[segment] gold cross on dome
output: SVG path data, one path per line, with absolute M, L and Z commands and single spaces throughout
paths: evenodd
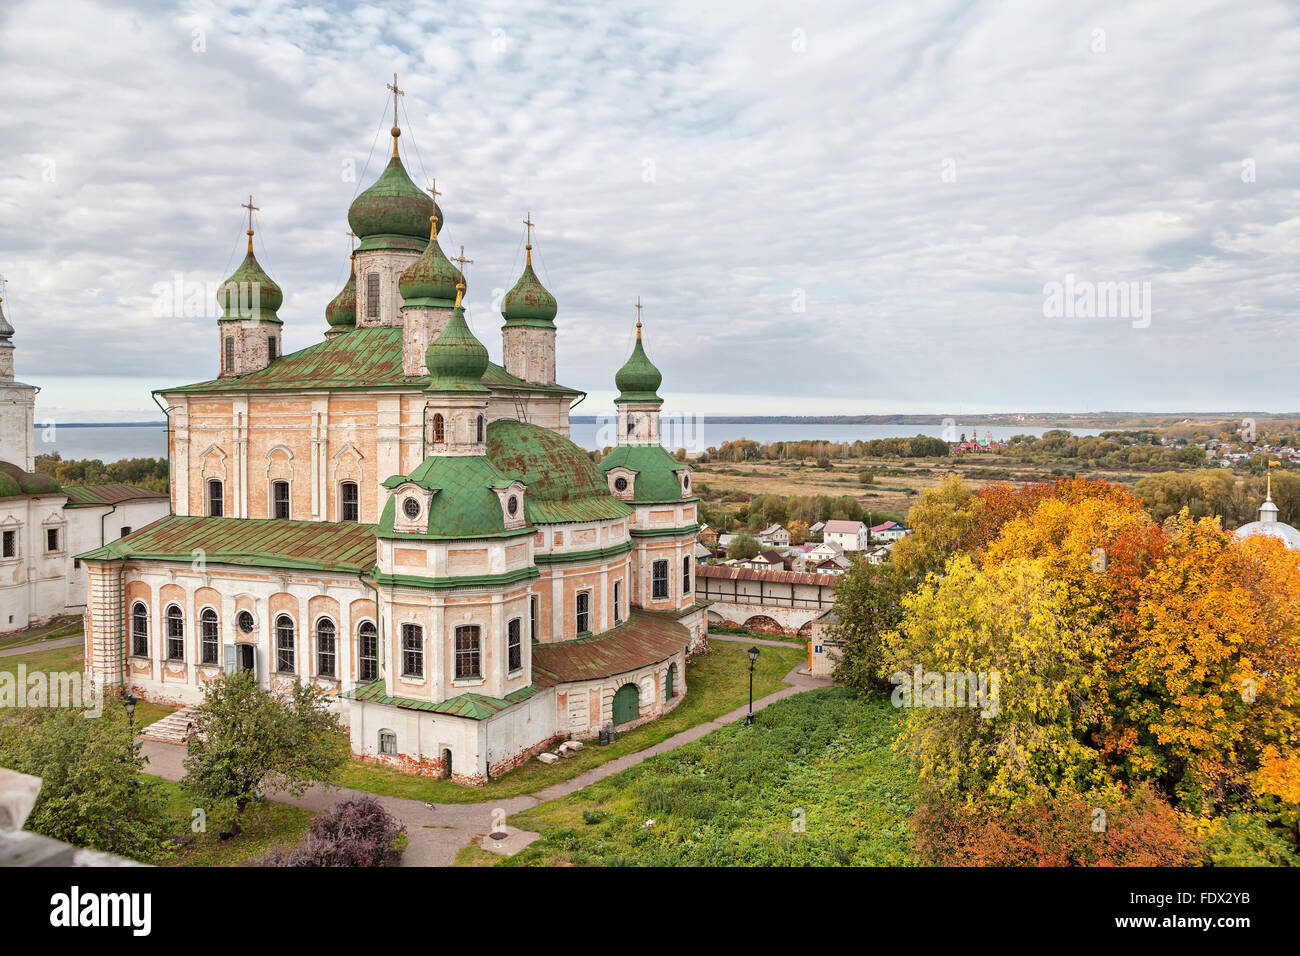
M 354 231 L 350 230 L 345 234 L 350 238 L 350 248 L 352 252 L 355 252 L 355 240 L 357 236 Z
M 535 225 L 535 223 L 531 221 L 531 213 L 529 212 L 523 222 L 527 228 L 527 244 L 531 245 L 531 230 Z
M 252 235 L 252 215 L 254 211 L 260 211 L 260 207 L 253 206 L 253 198 L 250 193 L 248 204 L 241 204 L 241 208 L 244 208 L 248 210 L 248 226 L 249 234 Z
M 439 197 L 443 193 L 436 189 L 436 178 L 432 179 L 430 187 L 427 187 L 425 191 L 430 192 L 436 205 L 438 195 Z
M 393 93 L 393 99 L 394 119 L 393 124 L 395 128 L 398 127 L 398 97 L 403 96 L 405 92 L 398 87 L 398 77 L 394 72 L 392 84 L 387 84 L 386 88 Z
M 636 325 L 637 333 L 637 338 L 640 339 L 641 335 L 642 324 L 641 317 L 642 305 L 639 296 L 638 297 L 636 305 L 637 315 L 637 321 Z
M 460 273 L 463 281 L 464 276 L 464 266 L 467 264 L 473 264 L 474 260 L 468 259 L 464 256 L 464 248 L 462 244 L 460 248 L 460 255 L 457 257 L 452 257 L 451 261 L 457 262 L 460 266 Z

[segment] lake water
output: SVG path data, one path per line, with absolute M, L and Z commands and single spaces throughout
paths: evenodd
M 943 438 L 945 427 L 941 422 L 930 425 L 787 424 L 771 423 L 750 424 L 688 419 L 665 414 L 661 423 L 662 443 L 671 450 L 682 446 L 694 451 L 744 438 L 763 443 L 778 441 L 813 441 L 846 442 L 892 437 L 910 437 L 920 434 Z M 135 457 L 167 457 L 165 425 L 159 423 L 154 425 L 121 425 L 89 427 L 72 425 L 60 425 L 51 430 L 36 428 L 36 454 L 60 453 L 64 459 L 99 459 L 106 462 Z M 594 449 L 616 444 L 616 429 L 612 418 L 595 422 L 574 422 L 571 427 L 572 439 L 583 448 Z M 974 429 L 957 424 L 956 432 L 970 437 L 972 430 L 999 440 L 1019 434 L 1041 435 L 1046 429 L 1040 428 L 978 426 Z M 1100 429 L 1073 429 L 1076 435 L 1097 435 Z

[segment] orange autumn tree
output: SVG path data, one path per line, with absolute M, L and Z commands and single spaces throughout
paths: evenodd
M 1155 780 L 1171 790 L 1188 809 L 1208 811 L 1241 801 L 1250 791 L 1250 774 L 1258 767 L 1260 754 L 1270 743 L 1288 746 L 1300 726 L 1300 573 L 1295 556 L 1274 540 L 1236 538 L 1222 530 L 1214 519 L 1191 520 L 1185 511 L 1170 522 L 1168 545 L 1139 585 L 1135 639 L 1117 668 L 1114 720 L 1132 744 L 1119 754 L 1122 773 L 1132 778 Z

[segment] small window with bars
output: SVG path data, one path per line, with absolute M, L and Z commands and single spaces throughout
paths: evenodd
M 507 646 L 508 670 L 514 672 L 522 669 L 522 660 L 521 619 L 515 618 L 508 621 Z
M 233 371 L 235 364 L 235 341 L 233 337 L 226 337 L 224 341 L 224 359 L 225 371 L 229 373 Z
M 358 483 L 349 481 L 341 484 L 341 507 L 340 520 L 346 522 L 359 522 L 359 488 Z
M 691 591 L 691 556 L 684 556 L 682 563 L 682 576 L 683 594 L 689 594 Z
M 669 595 L 669 565 L 667 560 L 659 560 L 652 563 L 652 599 L 657 600 L 667 599 Z
M 397 740 L 396 735 L 393 731 L 387 730 L 381 730 L 379 733 L 379 750 L 380 754 L 393 756 L 397 755 Z
M 220 480 L 213 479 L 208 481 L 208 496 L 209 516 L 216 517 L 222 517 L 224 513 L 224 504 L 223 485 Z
M 143 602 L 137 602 L 132 606 L 131 619 L 131 627 L 132 655 L 139 657 L 147 657 L 149 653 L 148 640 L 148 610 Z
M 272 518 L 286 520 L 290 519 L 290 489 L 288 481 L 275 481 L 272 485 L 272 493 L 273 503 Z
M 336 676 L 337 657 L 336 630 L 334 622 L 327 618 L 322 618 L 317 622 L 316 629 L 317 659 L 317 676 L 332 678 Z
M 4 530 L 2 536 L 2 543 L 0 543 L 0 555 L 4 558 L 15 558 L 17 555 L 17 532 L 13 530 Z
M 275 622 L 276 652 L 276 670 L 282 673 L 293 673 L 295 669 L 294 622 L 288 615 L 280 615 Z
M 615 581 L 613 592 L 613 619 L 616 624 L 621 622 L 622 618 L 622 581 Z
M 220 649 L 219 626 L 218 616 L 215 610 L 211 608 L 206 608 L 201 613 L 200 619 L 201 653 L 201 663 L 207 665 L 216 665 L 219 661 Z
M 424 672 L 423 663 L 424 659 L 423 636 L 423 628 L 415 624 L 403 624 L 401 629 L 402 641 L 402 676 L 407 677 L 422 678 Z
M 184 661 L 184 618 L 180 606 L 172 605 L 167 608 L 165 615 L 166 623 L 166 642 L 167 660 L 172 661 Z
M 378 318 L 380 313 L 380 277 L 378 273 L 369 273 L 366 277 L 366 318 Z
M 480 631 L 477 625 L 461 625 L 455 629 L 455 679 L 475 679 L 481 677 Z
M 367 621 L 361 624 L 358 631 L 358 679 L 362 682 L 369 682 L 377 679 L 378 673 L 378 657 L 377 630 L 375 624 Z
M 47 552 L 56 552 L 60 550 L 60 536 L 59 529 L 55 528 L 48 528 L 46 531 L 46 548 Z
M 591 631 L 590 610 L 591 597 L 590 592 L 582 592 L 576 595 L 576 630 L 579 635 Z

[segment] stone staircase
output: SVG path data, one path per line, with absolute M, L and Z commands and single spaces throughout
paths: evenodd
M 182 708 L 151 724 L 143 729 L 138 736 L 143 738 L 170 743 L 182 744 L 186 742 L 187 729 L 191 722 L 195 722 L 193 708 Z

